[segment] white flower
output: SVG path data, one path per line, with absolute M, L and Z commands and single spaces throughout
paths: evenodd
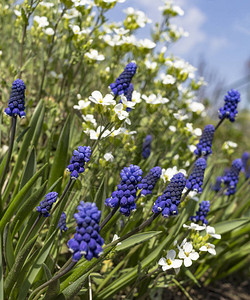
M 86 134 L 90 135 L 90 139 L 95 140 L 97 140 L 99 137 L 101 133 L 101 138 L 104 138 L 110 134 L 110 131 L 109 130 L 105 130 L 103 133 L 103 131 L 105 127 L 104 126 L 100 126 L 95 130 L 97 131 L 90 129 L 90 130 L 88 129 L 84 131 Z
M 98 54 L 98 51 L 94 49 L 90 49 L 90 51 L 85 54 L 85 56 L 92 60 L 94 60 L 101 61 L 105 59 L 104 55 L 100 54 Z
M 196 128 L 194 131 L 194 134 L 197 136 L 201 136 L 202 134 L 202 130 L 200 128 Z
M 185 267 L 188 267 L 192 265 L 192 261 L 195 260 L 197 260 L 199 258 L 199 254 L 193 250 L 193 246 L 191 242 L 185 242 L 182 248 L 181 250 L 180 248 L 179 255 L 178 253 L 179 258 L 184 259 L 184 263 Z
M 156 96 L 155 94 L 151 94 L 148 96 L 147 96 L 143 94 L 142 96 L 142 100 L 143 99 L 145 100 L 147 104 L 159 104 L 161 103 L 161 99 Z
M 106 105 L 112 105 L 116 104 L 116 100 L 115 102 L 113 95 L 109 94 L 105 95 L 104 99 L 102 95 L 99 91 L 94 91 L 89 98 L 89 100 L 97 104 Z
M 75 7 L 82 6 L 88 5 L 87 6 L 87 8 L 90 8 L 96 5 L 94 3 L 92 0 L 72 0 L 73 4 L 74 2 Z
M 128 16 L 132 16 L 135 17 L 135 20 L 138 26 L 142 28 L 143 27 L 148 23 L 152 23 L 152 20 L 148 19 L 144 13 L 144 12 L 137 10 L 136 10 L 132 7 L 128 7 L 127 9 L 123 10 Z
M 199 114 L 203 112 L 205 110 L 205 106 L 201 103 L 193 101 L 194 102 L 189 103 L 188 105 L 189 109 L 193 112 L 195 112 Z
M 43 16 L 42 17 L 36 16 L 34 17 L 34 21 L 38 23 L 38 27 L 41 28 L 48 26 L 49 24 L 47 17 Z
M 0 50 L 0 56 L 2 56 L 2 50 Z
M 119 236 L 116 234 L 114 234 L 113 238 L 111 242 L 111 243 L 119 239 Z M 121 243 L 120 241 L 118 244 L 117 242 L 117 246 L 122 244 Z
M 221 239 L 221 235 L 220 234 L 216 234 L 215 232 L 215 228 L 210 226 L 207 226 L 206 229 L 207 234 L 216 239 Z
M 173 132 L 176 132 L 176 127 L 171 125 L 170 127 L 169 125 L 169 130 Z
M 128 135 L 132 135 L 138 133 L 135 131 L 131 131 L 129 132 L 127 128 L 125 128 L 121 127 L 120 129 L 122 134 Z
M 117 129 L 116 130 L 114 126 L 111 130 L 110 136 L 114 137 L 122 133 L 121 128 Z
M 89 122 L 93 124 L 94 126 L 94 128 L 97 124 L 97 123 L 93 115 L 92 114 L 88 114 L 86 115 L 82 115 L 82 119 L 83 118 L 85 122 Z
M 80 100 L 78 101 L 78 105 L 74 105 L 73 108 L 79 110 L 81 110 L 87 107 L 88 107 L 91 102 L 86 99 L 87 100 Z M 81 95 L 79 93 L 77 96 L 78 99 L 81 99 Z
M 176 254 L 175 250 L 169 250 L 167 254 L 166 260 L 165 258 L 161 258 L 158 263 L 161 267 L 162 265 L 162 270 L 165 271 L 172 268 L 176 269 L 181 267 L 183 261 L 178 259 L 175 259 L 176 255 Z
M 208 252 L 213 255 L 216 255 L 215 245 L 208 243 L 207 243 L 198 250 L 203 251 L 204 251 Z
M 190 226 L 185 224 L 183 224 L 183 227 L 186 228 L 193 230 L 200 231 L 204 230 L 206 227 L 207 226 L 201 226 L 195 223 L 191 223 Z
M 188 115 L 184 114 L 184 116 L 180 110 L 178 113 L 174 113 L 173 116 L 178 120 L 182 121 L 188 119 Z
M 80 27 L 78 25 L 75 25 L 71 26 L 71 28 L 74 34 L 79 34 L 80 32 Z
M 132 96 L 132 97 L 131 101 L 136 103 L 140 103 L 141 101 L 141 94 L 139 92 L 133 91 Z
M 38 4 L 47 8 L 50 8 L 54 6 L 54 3 L 52 3 L 41 1 L 43 2 L 41 2 Z
M 44 32 L 46 34 L 50 36 L 54 34 L 54 30 L 50 27 L 49 27 L 45 29 Z
M 137 45 L 140 47 L 148 49 L 152 49 L 156 47 L 156 44 L 152 41 L 148 39 L 142 39 L 138 41 Z
M 126 97 L 125 98 L 124 94 L 122 94 L 121 97 L 122 104 L 126 107 L 133 109 L 136 104 L 136 102 L 128 101 Z
M 106 161 L 110 161 L 113 162 L 114 158 L 115 157 L 111 154 L 113 153 L 106 153 L 104 154 L 104 158 Z
M 180 172 L 181 172 L 186 176 L 187 174 L 185 170 L 183 169 L 181 169 L 178 171 L 176 166 L 172 167 L 174 168 L 163 169 L 162 170 L 161 178 L 162 178 L 164 182 L 168 181 L 175 175 Z
M 237 148 L 238 144 L 231 141 L 225 141 L 223 145 L 223 148 L 227 150 L 231 148 Z
M 129 29 L 125 29 L 122 27 L 118 28 L 115 28 L 113 29 L 116 34 L 122 36 L 127 34 L 130 30 Z
M 21 12 L 17 10 L 14 10 L 15 15 L 19 17 L 20 15 L 21 17 Z
M 146 60 L 145 63 L 145 67 L 146 65 L 147 69 L 153 70 L 157 68 L 157 63 L 155 62 L 151 62 L 150 60 Z
M 114 110 L 119 119 L 122 120 L 127 119 L 129 115 L 127 111 L 123 110 L 124 107 L 122 103 L 117 104 L 114 108 Z
M 73 7 L 72 9 L 68 9 L 67 11 L 68 12 L 64 14 L 63 18 L 68 19 L 72 19 L 77 17 L 81 15 L 81 14 L 77 9 Z
M 171 85 L 175 83 L 176 81 L 175 77 L 173 77 L 173 76 L 169 74 L 165 74 L 161 73 L 160 75 L 160 79 L 161 79 L 163 84 L 168 85 L 166 84 L 171 84 Z
M 190 152 L 194 152 L 197 147 L 194 145 L 188 145 L 188 149 L 189 147 Z

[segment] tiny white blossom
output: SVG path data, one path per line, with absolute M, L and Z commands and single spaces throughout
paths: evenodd
M 121 97 L 122 104 L 129 108 L 132 108 L 133 109 L 136 104 L 136 102 L 128 101 L 126 97 L 125 98 L 124 94 L 122 94 Z
M 231 141 L 225 141 L 223 145 L 223 148 L 227 150 L 231 148 L 237 148 L 238 144 Z
M 119 239 L 119 236 L 116 234 L 114 234 L 113 238 L 111 242 L 111 243 Z M 122 244 L 121 243 L 120 241 L 118 244 L 117 242 L 117 246 Z
M 17 10 L 14 10 L 15 15 L 19 17 L 20 15 L 21 17 L 21 12 Z
M 119 119 L 122 120 L 127 119 L 129 115 L 127 111 L 123 110 L 124 107 L 122 103 L 117 104 L 114 108 L 114 110 Z
M 205 106 L 201 103 L 193 101 L 194 102 L 192 102 L 188 104 L 189 108 L 192 112 L 195 112 L 199 114 L 203 112 L 205 110 Z
M 175 259 L 176 255 L 176 254 L 175 250 L 169 250 L 167 254 L 166 260 L 165 258 L 161 258 L 158 263 L 161 267 L 162 265 L 162 270 L 165 271 L 172 268 L 176 269 L 181 267 L 183 261 L 178 259 Z
M 177 167 L 176 166 L 172 167 L 174 168 L 162 169 L 162 173 L 160 178 L 163 179 L 164 182 L 168 181 L 175 175 L 180 172 L 181 172 L 186 176 L 187 174 L 185 170 L 183 169 L 177 170 Z
M 117 35 L 121 35 L 122 36 L 127 34 L 130 30 L 129 29 L 125 29 L 122 27 L 118 28 L 115 28 L 113 29 L 114 31 Z
M 154 70 L 157 68 L 157 63 L 155 62 L 151 62 L 151 61 L 147 59 L 145 62 L 145 67 L 146 65 L 147 69 Z
M 165 74 L 161 73 L 160 75 L 160 79 L 161 79 L 163 84 L 168 85 L 166 84 L 171 84 L 171 85 L 175 83 L 176 82 L 176 78 L 169 74 Z
M 110 161 L 113 162 L 114 158 L 115 157 L 111 154 L 113 153 L 106 153 L 104 154 L 104 158 L 106 161 Z
M 221 235 L 220 234 L 216 234 L 215 232 L 215 228 L 211 226 L 207 226 L 206 229 L 207 234 L 216 239 L 221 239 Z
M 94 128 L 97 124 L 97 123 L 93 115 L 92 114 L 88 114 L 86 115 L 82 115 L 82 119 L 83 118 L 85 122 L 89 122 L 93 124 L 94 126 Z
M 46 34 L 50 36 L 54 34 L 54 30 L 50 27 L 49 27 L 44 30 L 45 34 Z
M 131 101 L 136 103 L 140 103 L 141 101 L 141 94 L 138 92 L 137 91 L 133 91 L 132 96 L 132 97 Z
M 216 255 L 215 245 L 208 243 L 207 243 L 198 250 L 203 251 L 204 251 L 208 252 L 213 255 Z
M 182 121 L 188 119 L 188 115 L 184 114 L 184 116 L 180 110 L 178 113 L 174 113 L 173 116 L 178 120 Z
M 105 127 L 103 126 L 99 126 L 96 130 L 96 131 L 92 129 L 88 129 L 84 131 L 86 134 L 90 135 L 90 139 L 95 140 L 97 140 L 99 137 L 102 132 L 101 138 L 103 138 L 107 137 L 110 133 L 110 131 L 109 130 L 105 130 L 103 133 L 103 131 Z
M 148 39 L 142 39 L 138 41 L 137 44 L 138 46 L 144 48 L 148 49 L 152 49 L 156 47 L 156 44 L 152 41 Z
M 175 126 L 171 125 L 170 127 L 169 125 L 169 130 L 173 132 L 177 132 L 175 131 L 177 130 Z
M 105 95 L 104 99 L 100 91 L 95 91 L 93 92 L 92 93 L 90 97 L 89 95 L 89 100 L 97 104 L 106 105 L 112 105 L 116 104 L 116 100 L 115 102 L 113 95 L 109 94 Z
M 188 145 L 188 147 L 190 151 L 190 152 L 194 152 L 196 148 L 196 146 L 194 145 Z
M 38 4 L 47 8 L 50 8 L 54 6 L 54 3 L 52 3 L 41 1 L 43 2 L 41 2 Z
M 94 49 L 90 49 L 90 51 L 86 53 L 85 52 L 85 56 L 92 60 L 94 60 L 101 61 L 105 59 L 104 55 L 98 53 L 98 51 Z
M 87 100 L 79 100 L 81 99 L 81 95 L 79 93 L 77 96 L 78 100 L 79 98 L 78 105 L 74 105 L 73 108 L 79 110 L 81 110 L 87 107 L 88 107 L 91 102 L 86 99 Z
M 195 130 L 194 128 L 194 134 L 197 136 L 201 136 L 202 134 L 202 130 L 200 128 L 196 128 Z
M 37 24 L 38 22 L 38 27 L 41 28 L 48 26 L 49 24 L 47 17 L 43 16 L 42 17 L 36 16 L 34 16 L 34 20 Z
M 191 242 L 185 242 L 185 243 L 182 248 L 179 252 L 179 258 L 184 259 L 184 263 L 185 267 L 188 267 L 192 265 L 192 261 L 195 260 L 197 260 L 199 258 L 199 254 L 193 250 L 193 246 Z
M 191 223 L 190 226 L 185 224 L 183 224 L 183 227 L 186 228 L 193 230 L 200 231 L 204 230 L 206 227 L 207 226 L 201 226 L 195 223 Z

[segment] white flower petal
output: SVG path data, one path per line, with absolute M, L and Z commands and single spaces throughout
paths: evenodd
M 191 252 L 189 255 L 190 259 L 193 260 L 197 260 L 199 258 L 199 254 L 196 252 Z
M 208 251 L 208 249 L 205 245 L 199 248 L 201 249 L 198 250 L 203 251 Z
M 174 259 L 172 262 L 173 268 L 180 268 L 183 262 L 182 260 L 178 259 Z
M 213 248 L 208 248 L 208 252 L 213 255 L 216 255 L 216 250 Z
M 192 260 L 188 257 L 187 256 L 184 260 L 184 263 L 185 267 L 188 267 L 192 265 Z
M 173 260 L 175 258 L 176 254 L 175 250 L 169 250 L 167 254 L 167 259 L 169 259 Z
M 184 244 L 183 248 L 185 252 L 190 253 L 192 251 L 193 247 L 191 242 L 188 242 Z
M 179 252 L 178 257 L 184 259 L 186 258 L 186 256 L 183 250 L 181 249 Z
M 166 259 L 165 258 L 161 258 L 158 263 L 159 265 L 163 266 L 167 264 L 166 261 Z

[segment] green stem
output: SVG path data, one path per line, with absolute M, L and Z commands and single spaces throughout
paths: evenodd
M 225 119 L 225 117 L 221 119 L 218 123 L 215 128 L 215 132 L 216 131 Z
M 114 215 L 116 213 L 120 206 L 120 200 L 116 207 L 113 208 L 113 209 L 107 216 L 100 225 L 100 230 L 104 229 L 103 228 Z

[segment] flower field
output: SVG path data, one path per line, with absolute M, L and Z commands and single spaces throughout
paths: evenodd
M 237 109 L 241 98 L 239 91 L 232 86 L 216 105 L 217 117 L 213 118 L 209 115 L 210 103 L 198 101 L 197 93 L 202 86 L 207 84 L 204 78 L 197 76 L 196 68 L 171 52 L 171 45 L 187 34 L 185 30 L 171 23 L 174 18 L 184 14 L 183 10 L 172 1 L 163 1 L 161 22 L 155 24 L 142 12 L 128 6 L 124 12 L 125 18 L 119 22 L 112 22 L 108 15 L 125 0 L 28 0 L 22 1 L 0 0 L 1 41 L 0 46 L 0 271 L 0 300 L 120 299 L 164 299 L 177 287 L 187 299 L 192 299 L 188 292 L 192 287 L 203 288 L 233 275 L 247 279 L 249 275 L 250 249 L 250 173 L 249 112 Z M 139 33 L 146 25 L 151 26 L 151 38 L 141 39 Z

